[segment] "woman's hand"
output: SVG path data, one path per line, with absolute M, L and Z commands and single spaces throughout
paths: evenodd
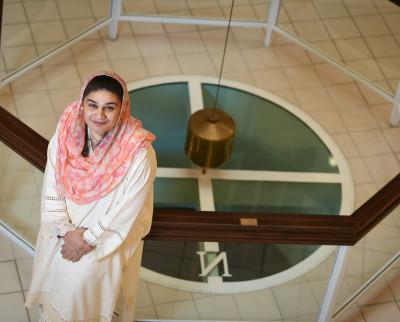
M 91 246 L 84 242 L 83 238 L 83 234 L 86 228 L 78 228 L 69 232 L 63 237 L 64 243 L 61 250 L 61 253 L 64 259 L 71 260 L 69 261 L 75 262 L 79 261 L 82 256 L 90 252 L 94 247 Z

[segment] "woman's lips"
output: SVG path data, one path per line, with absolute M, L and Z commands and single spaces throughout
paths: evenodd
M 92 124 L 93 123 L 98 126 L 102 126 L 106 124 L 108 122 L 101 122 L 92 120 Z

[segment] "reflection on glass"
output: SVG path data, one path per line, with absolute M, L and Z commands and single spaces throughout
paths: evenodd
M 339 213 L 341 201 L 341 189 L 340 184 L 322 183 L 273 182 L 257 181 L 212 180 L 215 205 L 216 211 L 255 212 L 286 213 L 299 213 L 320 214 L 335 215 Z
M 199 210 L 199 196 L 197 180 L 195 179 L 186 179 L 182 178 L 178 179 L 164 178 L 157 178 L 155 182 L 154 191 L 154 203 L 155 207 L 162 208 L 187 209 L 194 210 Z
M 330 161 L 332 157 L 330 152 L 318 136 L 303 122 L 295 116 L 273 102 L 243 91 L 221 86 L 218 98 L 218 108 L 225 111 L 236 121 L 236 132 L 231 159 L 222 167 L 226 169 L 239 169 L 285 171 L 319 172 L 338 173 L 337 166 Z M 204 107 L 215 107 L 216 85 L 207 84 L 202 86 L 204 103 Z
M 153 132 L 157 138 L 153 145 L 157 154 L 158 164 L 159 167 L 191 167 L 191 163 L 187 158 L 184 152 L 184 147 L 187 128 L 187 124 L 190 114 L 190 106 L 187 83 L 173 83 L 147 87 L 130 92 L 131 102 L 131 114 L 142 121 L 145 128 Z

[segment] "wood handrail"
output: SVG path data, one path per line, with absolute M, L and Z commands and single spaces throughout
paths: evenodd
M 153 224 L 150 232 L 145 239 L 158 240 L 186 240 L 232 242 L 263 243 L 307 244 L 328 245 L 353 245 L 372 229 L 400 203 L 400 173 L 389 182 L 350 216 L 319 215 L 279 213 L 210 212 L 202 211 L 180 210 L 156 208 L 154 212 Z M 39 169 L 44 172 L 48 141 L 0 106 L 0 140 Z M 242 225 L 241 220 L 245 218 L 255 220 L 258 225 Z

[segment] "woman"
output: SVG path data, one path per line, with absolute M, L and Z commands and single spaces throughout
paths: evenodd
M 95 74 L 88 79 L 82 89 L 80 99 L 67 107 L 61 117 L 55 134 L 49 144 L 47 161 L 42 192 L 41 225 L 37 241 L 32 280 L 26 300 L 26 307 L 38 303 L 41 314 L 40 321 L 53 322 L 110 322 L 119 296 L 122 307 L 120 321 L 132 321 L 135 303 L 135 289 L 137 284 L 142 250 L 142 239 L 150 229 L 153 206 L 153 184 L 156 167 L 155 153 L 151 146 L 155 136 L 142 128 L 140 122 L 130 116 L 130 103 L 126 84 L 118 75 L 109 72 Z

